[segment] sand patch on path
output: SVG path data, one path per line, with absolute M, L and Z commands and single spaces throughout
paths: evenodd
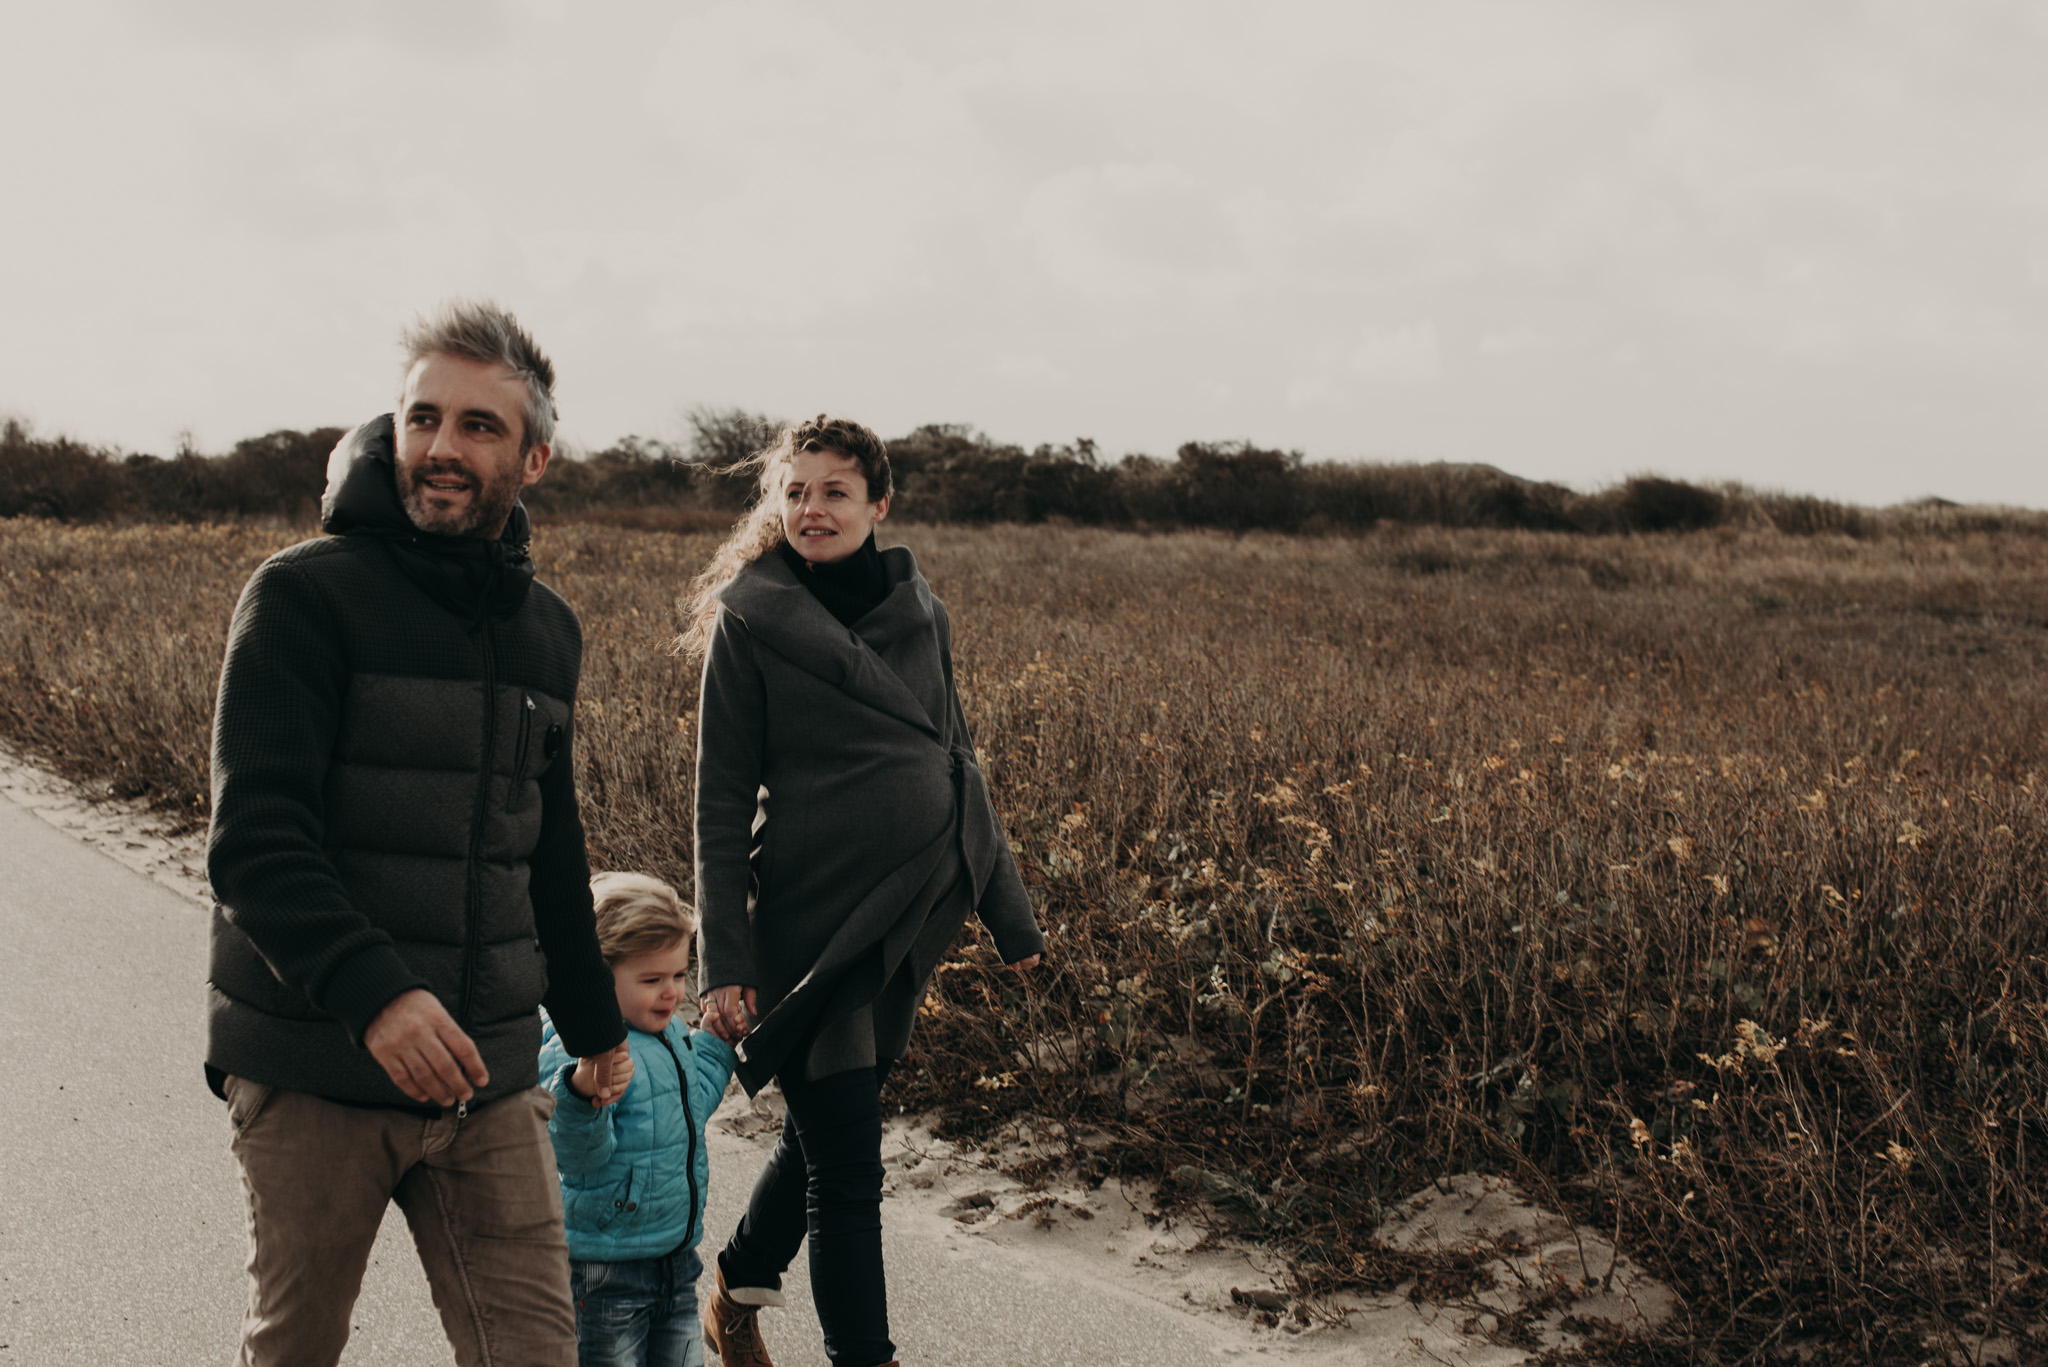
M 0 746 L 0 795 L 48 823 L 207 910 L 213 900 L 205 871 L 205 832 L 168 835 L 166 818 L 143 803 L 104 796 L 30 765 L 9 749 Z
M 1080 1293 L 1138 1298 L 1208 1322 L 1223 1345 L 1306 1364 L 1448 1362 L 1480 1367 L 1521 1363 L 1535 1350 L 1578 1346 L 1592 1329 L 1647 1334 L 1668 1319 L 1676 1298 L 1598 1233 L 1533 1204 L 1509 1181 L 1472 1174 L 1446 1178 L 1399 1203 L 1376 1232 L 1380 1242 L 1397 1249 L 1470 1255 L 1471 1275 L 1466 1285 L 1435 1297 L 1407 1282 L 1378 1295 L 1348 1293 L 1313 1307 L 1290 1297 L 1283 1261 L 1251 1241 L 1211 1237 L 1201 1222 L 1159 1214 L 1151 1186 L 1059 1180 L 1031 1189 L 1004 1174 L 1005 1164 L 1029 1158 L 1047 1139 L 1026 1121 L 990 1147 L 965 1147 L 934 1136 L 926 1118 L 900 1117 L 886 1122 L 884 1144 L 889 1223 L 917 1227 L 966 1256 L 977 1243 L 1000 1245 L 1055 1269 Z M 742 1158 L 736 1140 L 764 1158 L 780 1127 L 780 1102 L 772 1088 L 750 1101 L 734 1089 L 713 1121 L 715 1157 Z

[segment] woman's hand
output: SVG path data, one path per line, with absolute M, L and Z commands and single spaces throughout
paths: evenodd
M 729 1044 L 737 1044 L 750 1030 L 750 1020 L 758 1016 L 758 998 L 756 989 L 750 986 L 730 985 L 715 988 L 700 998 L 701 1022 L 703 1027 Z
M 1029 971 L 1037 967 L 1043 958 L 1041 954 L 1033 954 L 1023 959 L 1010 963 L 1008 967 L 1020 973 Z

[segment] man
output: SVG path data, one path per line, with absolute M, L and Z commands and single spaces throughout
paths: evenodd
M 241 1363 L 336 1363 L 378 1225 L 393 1199 L 406 1215 L 459 1363 L 572 1365 L 576 1354 L 560 1197 L 546 1127 L 552 1100 L 536 1086 L 542 1002 L 571 1054 L 599 1060 L 599 1105 L 614 1099 L 631 1065 L 610 1069 L 625 1030 L 594 931 L 584 838 L 572 783 L 571 742 L 582 638 L 572 609 L 534 578 L 520 491 L 543 476 L 551 454 L 553 366 L 511 316 L 489 305 L 454 305 L 410 330 L 399 409 L 349 432 L 331 457 L 321 523 L 331 535 L 280 551 L 251 576 L 231 624 L 214 725 L 209 871 L 216 898 L 210 967 L 208 1081 L 226 1099 L 249 1206 L 251 1291 Z

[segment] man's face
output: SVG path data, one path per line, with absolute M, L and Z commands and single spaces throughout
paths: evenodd
M 527 390 L 524 380 L 497 364 L 434 352 L 416 363 L 405 379 L 397 421 L 396 482 L 402 505 L 413 524 L 421 530 L 443 536 L 494 539 L 501 534 L 520 490 L 540 479 L 550 457 L 550 446 L 540 443 L 521 453 L 524 430 L 523 406 Z

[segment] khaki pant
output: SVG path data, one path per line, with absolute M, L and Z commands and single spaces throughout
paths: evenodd
M 540 1088 L 505 1097 L 459 1116 L 451 1110 L 434 1119 L 395 1110 L 355 1108 L 233 1077 L 225 1085 L 232 1125 L 231 1148 L 240 1166 L 249 1211 L 251 1292 L 238 1362 L 246 1367 L 308 1367 L 339 1362 L 374 1239 L 389 1203 L 395 1200 L 408 1221 L 448 1338 L 461 1367 L 574 1367 L 577 1354 L 561 1199 L 547 1125 L 554 1099 Z

